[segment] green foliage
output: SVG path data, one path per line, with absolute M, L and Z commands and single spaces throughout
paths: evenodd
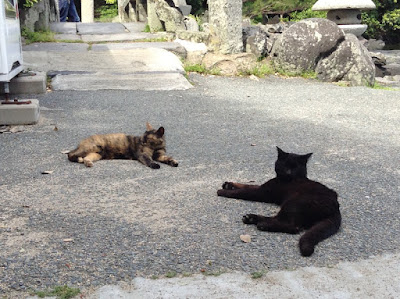
M 373 0 L 376 6 L 376 10 L 367 11 L 362 14 L 362 19 L 364 24 L 368 25 L 368 28 L 365 34 L 364 34 L 366 38 L 371 38 L 382 39 L 386 42 L 390 44 L 400 43 L 400 2 L 397 0 Z
M 177 276 L 177 272 L 175 271 L 170 271 L 164 275 L 168 278 L 173 278 Z
M 188 72 L 194 72 L 202 74 L 216 75 L 220 75 L 221 71 L 220 70 L 216 68 L 212 69 L 208 69 L 202 64 L 185 64 L 184 67 L 185 71 Z
M 208 0 L 186 0 L 186 2 L 188 5 L 192 5 L 192 8 L 191 13 L 194 15 L 200 15 L 204 13 L 207 9 L 208 8 L 207 1 Z
M 240 75 L 247 76 L 253 75 L 260 78 L 265 76 L 268 75 L 274 74 L 275 72 L 274 68 L 270 65 L 272 64 L 262 61 L 260 62 L 257 63 L 257 64 L 254 68 L 244 71 L 241 72 Z
M 42 0 L 22 0 L 21 3 L 24 6 L 22 7 L 28 8 L 32 7 L 32 6 Z
M 55 290 L 38 291 L 34 294 L 41 298 L 54 296 L 58 299 L 69 299 L 74 297 L 80 294 L 80 290 L 76 288 L 71 288 L 65 285 L 63 286 L 58 286 L 53 289 Z
M 118 15 L 118 6 L 117 2 L 113 3 L 99 6 L 95 11 L 96 17 L 96 21 L 103 22 L 111 22 L 113 18 L 117 17 Z M 108 0 L 105 2 L 110 1 L 115 1 L 113 0 Z
M 327 12 L 325 11 L 314 11 L 310 9 L 312 8 L 309 8 L 302 11 L 296 11 L 292 13 L 291 12 L 290 19 L 291 21 L 295 21 L 296 22 L 304 19 L 311 18 L 326 18 L 327 14 Z
M 30 44 L 36 42 L 55 42 L 54 36 L 54 32 L 48 31 L 41 31 L 33 32 L 26 28 L 22 28 L 21 33 L 21 35 L 25 38 L 25 42 L 26 44 Z
M 243 14 L 248 17 L 256 21 L 261 21 L 263 12 L 272 11 L 293 11 L 298 10 L 300 11 L 306 9 L 311 8 L 315 1 L 316 0 L 278 0 L 280 1 L 272 0 L 248 0 L 243 3 Z
M 258 279 L 263 277 L 264 273 L 263 271 L 258 271 L 260 272 L 255 272 L 251 273 L 251 278 L 254 279 Z
M 144 30 L 143 31 L 148 33 L 151 32 L 150 27 L 148 24 L 146 24 Z

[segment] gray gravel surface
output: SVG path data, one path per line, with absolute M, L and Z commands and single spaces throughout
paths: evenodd
M 211 274 L 234 271 L 250 273 L 256 271 L 296 269 L 305 266 L 331 266 L 343 261 L 358 261 L 374 255 L 398 253 L 400 249 L 399 161 L 400 131 L 400 90 L 378 90 L 361 87 L 348 88 L 302 79 L 282 79 L 275 77 L 262 79 L 207 77 L 193 75 L 189 78 L 196 88 L 184 91 L 97 91 L 89 92 L 59 91 L 37 96 L 42 110 L 40 123 L 19 133 L 0 134 L 0 295 L 19 294 L 65 284 L 83 289 L 120 282 L 127 282 L 138 276 L 163 275 L 172 270 L 180 274 L 205 272 Z M 276 156 L 276 145 L 287 151 L 299 153 L 314 153 L 309 165 L 309 177 L 327 185 L 339 192 L 343 223 L 341 232 L 320 244 L 311 258 L 301 257 L 297 245 L 299 235 L 260 232 L 253 226 L 244 225 L 240 218 L 247 213 L 273 215 L 278 209 L 273 205 L 216 197 L 216 191 L 225 180 L 261 183 L 274 176 L 273 167 Z M 168 151 L 180 163 L 178 169 L 163 165 L 158 171 L 147 168 L 136 161 L 100 161 L 92 168 L 69 162 L 62 152 L 74 148 L 79 140 L 95 133 L 123 132 L 136 135 L 144 133 L 145 121 L 165 127 Z M 251 235 L 253 242 L 243 243 L 239 237 L 242 233 Z M 42 171 L 54 171 L 48 175 Z

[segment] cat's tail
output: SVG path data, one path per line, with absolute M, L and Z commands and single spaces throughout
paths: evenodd
M 341 215 L 339 210 L 334 215 L 321 221 L 314 224 L 311 228 L 306 231 L 300 239 L 299 243 L 300 251 L 303 256 L 311 256 L 314 251 L 314 247 L 320 242 L 335 234 L 339 230 L 341 223 Z

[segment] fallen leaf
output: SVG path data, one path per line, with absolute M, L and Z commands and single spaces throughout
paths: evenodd
M 43 171 L 42 174 L 51 174 L 55 171 Z
M 58 131 L 58 127 L 56 125 L 53 130 L 56 131 Z
M 240 235 L 240 239 L 244 242 L 247 243 L 251 242 L 251 236 L 249 235 Z

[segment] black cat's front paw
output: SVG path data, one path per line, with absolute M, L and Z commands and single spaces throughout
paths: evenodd
M 234 186 L 232 182 L 224 182 L 222 186 L 222 189 L 227 190 L 233 190 L 234 188 Z
M 243 223 L 248 224 L 257 224 L 258 222 L 258 215 L 254 214 L 247 214 L 245 215 L 244 215 L 242 219 Z
M 148 166 L 150 166 L 150 168 L 155 169 L 159 169 L 160 167 L 160 165 L 156 163 L 152 163 Z

